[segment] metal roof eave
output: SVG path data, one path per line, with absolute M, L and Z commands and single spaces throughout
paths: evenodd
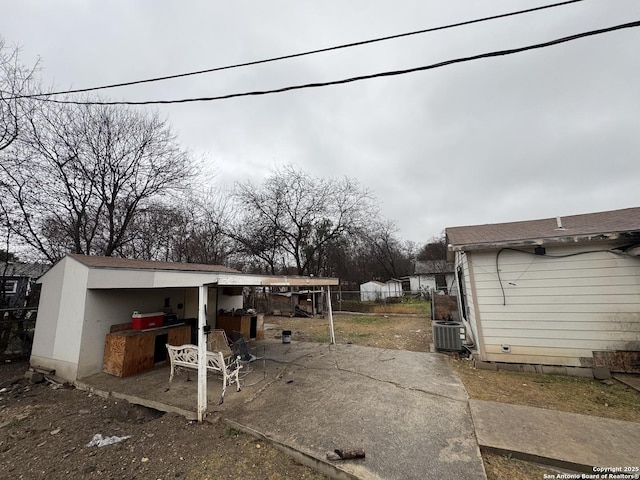
M 614 232 L 590 234 L 572 235 L 568 235 L 552 237 L 546 237 L 527 239 L 521 239 L 491 242 L 483 242 L 464 244 L 448 244 L 448 252 L 470 251 L 491 250 L 496 250 L 504 248 L 548 246 L 555 246 L 573 244 L 585 242 L 601 242 L 624 239 L 635 240 L 637 241 L 640 236 L 640 231 L 634 231 L 630 232 Z
M 240 274 L 232 274 L 222 273 L 218 275 L 218 281 L 206 284 L 205 286 L 219 287 L 232 286 L 278 286 L 305 287 L 314 286 L 339 286 L 339 278 L 327 277 L 286 276 L 270 275 Z

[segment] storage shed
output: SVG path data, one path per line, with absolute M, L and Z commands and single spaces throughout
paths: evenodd
M 193 319 L 197 329 L 195 344 L 202 340 L 205 325 L 215 329 L 218 312 L 242 308 L 242 286 L 313 286 L 326 287 L 339 284 L 337 279 L 310 277 L 248 275 L 223 266 L 148 261 L 70 254 L 57 263 L 39 280 L 42 285 L 38 317 L 30 361 L 32 365 L 55 370 L 57 376 L 72 381 L 103 371 L 105 340 L 113 326 L 131 321 L 133 313 L 171 312 L 174 324 Z M 186 339 L 180 334 L 181 344 Z
M 446 232 L 450 261 L 454 262 L 459 292 L 459 309 L 469 337 L 469 346 L 481 361 L 577 367 L 607 366 L 613 371 L 640 372 L 640 207 L 621 210 L 517 222 L 447 228 Z
M 383 301 L 390 297 L 400 297 L 403 295 L 402 284 L 402 280 L 391 279 L 386 282 L 381 282 L 373 280 L 360 285 L 360 293 L 361 301 Z

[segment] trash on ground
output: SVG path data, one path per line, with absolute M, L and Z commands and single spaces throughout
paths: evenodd
M 128 436 L 118 437 L 119 436 L 104 437 L 100 434 L 95 434 L 92 439 L 87 445 L 87 447 L 91 447 L 96 446 L 101 447 L 118 443 L 127 439 L 132 436 Z

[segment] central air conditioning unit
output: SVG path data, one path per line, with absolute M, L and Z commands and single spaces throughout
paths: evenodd
M 458 352 L 464 349 L 463 344 L 465 337 L 465 327 L 460 322 L 446 321 L 437 321 L 433 322 L 433 330 L 434 346 L 436 350 L 453 351 Z

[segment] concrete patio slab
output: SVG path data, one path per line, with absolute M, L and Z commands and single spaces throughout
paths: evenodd
M 266 359 L 252 362 L 241 392 L 228 388 L 224 403 L 218 406 L 221 386 L 215 377 L 209 376 L 209 418 L 221 419 L 271 441 L 285 450 L 296 452 L 311 465 L 324 464 L 323 471 L 336 478 L 405 480 L 431 478 L 486 478 L 469 410 L 466 391 L 452 369 L 447 355 L 389 350 L 351 345 L 333 345 L 299 342 L 285 344 L 270 340 L 254 343 L 254 353 Z M 128 400 L 157 408 L 166 404 L 166 410 L 179 409 L 195 418 L 197 384 L 178 377 L 168 391 L 168 366 L 160 366 L 151 372 L 123 379 L 100 373 L 83 380 L 83 386 L 97 392 L 128 396 Z M 326 452 L 356 447 L 365 449 L 366 459 L 339 461 L 327 461 Z

